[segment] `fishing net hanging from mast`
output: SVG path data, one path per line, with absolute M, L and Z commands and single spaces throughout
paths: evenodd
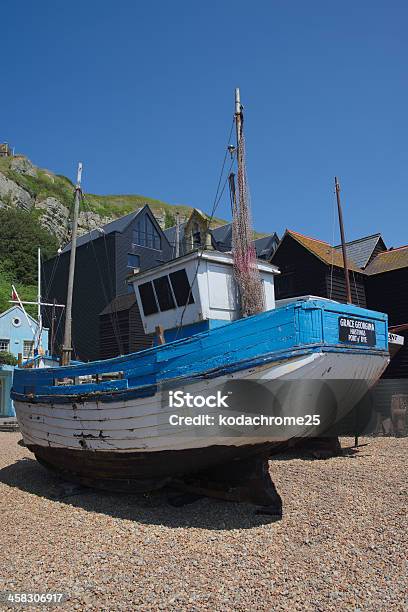
M 239 291 L 242 317 L 253 315 L 265 310 L 265 299 L 264 290 L 257 264 L 256 252 L 253 241 L 253 230 L 249 189 L 246 170 L 245 147 L 245 139 L 241 122 L 237 155 L 238 161 L 237 192 L 231 194 L 232 206 L 232 249 L 234 265 L 234 272 Z

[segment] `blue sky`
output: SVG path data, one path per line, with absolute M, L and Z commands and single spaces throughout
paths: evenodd
M 389 247 L 408 243 L 407 226 L 408 123 L 407 34 L 408 5 L 404 2 L 296 1 L 184 0 L 140 2 L 136 0 L 98 1 L 22 0 L 2 5 L 1 140 L 7 140 L 41 166 L 74 178 L 77 159 L 84 161 L 84 190 L 97 193 L 138 193 L 176 203 L 185 203 L 210 212 L 232 117 L 234 88 L 239 85 L 245 109 L 248 167 L 255 227 L 260 231 L 282 233 L 286 227 L 328 241 L 333 242 L 334 174 L 340 176 L 347 240 L 381 230 Z M 216 215 L 229 218 L 229 204 L 225 196 Z

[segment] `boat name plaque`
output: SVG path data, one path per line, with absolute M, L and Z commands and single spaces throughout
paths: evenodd
M 350 318 L 342 316 L 343 317 L 339 317 L 339 338 L 340 342 L 370 346 L 376 346 L 376 340 L 375 323 L 373 322 L 362 319 Z

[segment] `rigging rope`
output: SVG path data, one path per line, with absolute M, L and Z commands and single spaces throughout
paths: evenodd
M 234 273 L 239 288 L 241 313 L 243 317 L 255 314 L 265 310 L 265 297 L 263 285 L 257 264 L 256 250 L 253 241 L 253 229 L 251 212 L 250 195 L 246 169 L 245 137 L 242 128 L 241 130 L 237 154 L 238 160 L 237 194 L 233 193 L 232 202 L 233 210 L 232 233 L 232 249 L 234 264 Z
M 221 169 L 218 182 L 210 217 L 208 223 L 208 230 L 210 228 L 215 212 L 224 193 L 230 171 L 231 171 L 234 161 L 233 157 L 231 157 L 231 163 L 222 187 L 221 191 L 220 193 L 220 188 L 224 172 L 225 166 L 229 151 L 228 150 L 228 146 L 230 143 L 235 121 L 235 117 L 234 115 L 228 137 L 227 144 Z M 200 261 L 202 257 L 206 245 L 204 241 L 199 250 L 196 269 L 192 282 L 190 283 L 190 287 L 186 301 L 181 315 L 180 322 L 177 327 L 177 330 L 175 340 L 177 340 L 182 326 L 185 312 L 191 296 L 193 286 L 197 278 Z

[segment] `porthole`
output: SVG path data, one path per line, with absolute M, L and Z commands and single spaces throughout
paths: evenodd
M 13 326 L 15 327 L 19 327 L 21 324 L 21 319 L 18 317 L 14 317 L 12 321 Z

